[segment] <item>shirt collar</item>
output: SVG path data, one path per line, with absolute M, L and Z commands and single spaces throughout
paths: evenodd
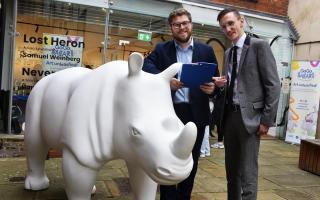
M 242 35 L 236 43 L 236 44 L 233 45 L 236 46 L 239 48 L 242 48 L 244 44 L 244 42 L 246 38 L 246 33 L 243 33 Z
M 174 42 L 176 49 L 181 50 L 193 49 L 194 44 L 193 37 L 191 37 L 188 47 L 184 49 L 182 49 L 179 43 L 175 40 L 174 41 Z

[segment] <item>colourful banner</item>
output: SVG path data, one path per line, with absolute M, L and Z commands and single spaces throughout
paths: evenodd
M 42 67 L 44 71 L 58 71 L 62 69 L 73 67 L 80 67 L 82 63 L 82 51 L 84 46 L 83 37 L 79 36 L 60 35 L 52 34 L 44 34 L 43 37 L 47 41 L 44 45 L 44 54 Z
M 288 120 L 286 136 L 286 141 L 288 142 L 300 144 L 300 139 L 314 139 L 316 134 L 317 121 L 319 108 L 320 92 L 320 61 L 293 61 L 291 65 L 291 78 L 292 76 L 290 95 L 289 105 Z

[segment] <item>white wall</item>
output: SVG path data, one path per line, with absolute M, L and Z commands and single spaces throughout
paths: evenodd
M 294 57 L 295 60 L 320 60 L 320 14 L 319 10 L 320 6 L 320 0 L 289 0 L 288 15 L 293 22 L 300 36 L 300 37 L 295 46 L 295 50 Z

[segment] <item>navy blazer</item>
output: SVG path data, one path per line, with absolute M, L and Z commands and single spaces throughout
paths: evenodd
M 156 74 L 161 72 L 167 68 L 172 64 L 177 62 L 176 49 L 174 41 L 170 41 L 158 44 L 157 44 L 155 48 L 151 53 L 144 61 L 143 70 L 150 73 Z M 190 89 L 189 95 L 189 99 L 194 119 L 197 126 L 205 126 L 209 124 L 209 117 L 210 113 L 209 104 L 209 96 L 203 92 L 199 89 Z M 217 61 L 213 50 L 211 46 L 204 44 L 198 42 L 194 40 L 192 63 L 198 62 L 202 62 L 217 63 Z M 219 76 L 218 67 L 215 76 Z M 172 93 L 172 97 L 174 97 L 175 90 Z

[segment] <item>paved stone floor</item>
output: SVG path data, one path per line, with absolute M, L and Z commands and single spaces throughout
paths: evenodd
M 299 146 L 288 144 L 281 140 L 262 140 L 261 145 L 259 163 L 260 167 L 259 174 L 259 185 L 258 200 L 320 200 L 320 176 L 309 173 L 298 168 L 299 152 Z M 34 192 L 27 191 L 23 189 L 23 181 L 26 169 L 26 162 L 24 157 L 18 158 L 0 158 L 0 200 L 63 200 L 67 199 L 63 187 L 63 179 L 61 173 L 61 159 L 57 158 L 51 159 L 46 162 L 46 171 L 50 180 L 50 188 L 44 191 Z M 226 183 L 224 165 L 224 149 L 211 149 L 211 157 L 200 159 L 199 167 L 194 190 L 192 200 L 226 200 Z M 128 181 L 128 174 L 124 162 L 119 160 L 107 163 L 99 173 L 96 185 L 98 190 L 91 200 L 133 200 Z M 159 199 L 159 195 L 157 195 L 157 200 Z

